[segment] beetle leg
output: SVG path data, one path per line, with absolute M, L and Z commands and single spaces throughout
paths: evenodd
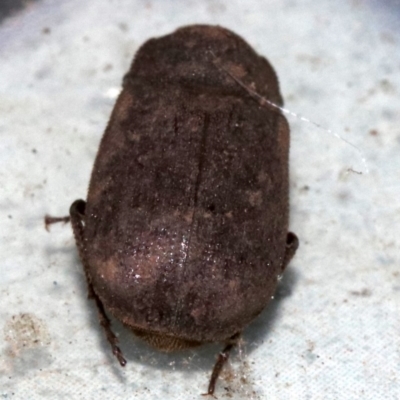
M 100 299 L 93 290 L 92 286 L 89 282 L 88 286 L 92 289 L 89 292 L 88 297 L 94 299 L 97 307 L 100 324 L 103 328 L 105 332 L 107 339 L 111 346 L 113 354 L 118 360 L 121 366 L 124 367 L 127 363 L 124 357 L 122 352 L 117 344 L 118 343 L 118 339 L 114 333 L 111 328 L 111 322 L 105 312 L 104 307 Z
M 294 255 L 296 251 L 299 246 L 299 241 L 297 237 L 294 233 L 290 232 L 288 232 L 286 242 L 285 254 L 282 263 L 282 271 L 284 270 Z
M 87 280 L 90 281 L 89 279 L 88 272 L 86 266 L 86 261 L 84 241 L 84 228 L 83 223 L 85 215 L 86 202 L 82 200 L 76 200 L 70 207 L 70 219 L 74 235 L 80 258 L 83 264 Z
M 214 366 L 211 376 L 209 384 L 207 393 L 202 394 L 205 396 L 209 395 L 213 396 L 215 390 L 215 386 L 218 378 L 221 372 L 223 367 L 227 361 L 229 357 L 230 352 L 237 343 L 241 333 L 237 333 L 231 337 L 228 341 L 223 351 L 219 353 L 218 358 Z
M 70 206 L 70 219 L 72 226 L 75 239 L 79 253 L 80 258 L 82 262 L 88 286 L 88 298 L 93 299 L 96 304 L 98 312 L 99 321 L 105 332 L 107 339 L 111 346 L 113 354 L 118 360 L 121 366 L 126 366 L 126 361 L 120 349 L 117 345 L 118 339 L 111 329 L 111 322 L 106 313 L 103 305 L 100 299 L 95 292 L 92 285 L 87 263 L 86 258 L 84 234 L 84 225 L 83 225 L 85 214 L 86 202 L 82 200 L 77 200 Z
M 70 222 L 70 216 L 60 217 L 54 217 L 47 215 L 46 214 L 44 220 L 45 224 L 45 228 L 48 232 L 49 230 L 49 225 L 56 223 L 61 222 L 67 223 Z

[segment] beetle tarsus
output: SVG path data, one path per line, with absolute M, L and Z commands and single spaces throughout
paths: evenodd
M 214 366 L 210 380 L 207 392 L 202 395 L 205 396 L 212 396 L 215 398 L 214 394 L 215 388 L 216 383 L 224 365 L 225 365 L 229 357 L 231 349 L 236 346 L 240 333 L 237 333 L 230 338 L 226 346 L 223 351 L 219 353 L 218 358 Z
M 45 228 L 48 232 L 49 230 L 49 225 L 56 223 L 61 222 L 67 223 L 70 222 L 70 216 L 60 217 L 54 217 L 47 215 L 46 214 L 44 218 Z
M 114 333 L 111 328 L 111 322 L 106 313 L 103 305 L 96 293 L 92 290 L 91 292 L 94 300 L 95 300 L 98 311 L 99 320 L 101 325 L 105 331 L 106 337 L 111 346 L 113 354 L 118 360 L 121 366 L 124 367 L 127 363 L 120 349 L 117 344 L 118 342 L 118 338 Z

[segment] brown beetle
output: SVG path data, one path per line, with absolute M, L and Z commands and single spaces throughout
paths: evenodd
M 46 224 L 70 220 L 86 275 L 90 297 L 96 301 L 101 323 L 113 350 L 121 365 L 126 363 L 118 346 L 105 310 L 121 321 L 137 335 L 158 349 L 168 351 L 193 347 L 208 342 L 223 342 L 226 346 L 215 364 L 207 393 L 212 395 L 220 371 L 242 330 L 265 308 L 276 288 L 277 280 L 297 249 L 298 238 L 288 231 L 288 170 L 289 128 L 286 120 L 279 110 L 267 107 L 252 92 L 278 105 L 282 105 L 277 78 L 271 65 L 237 35 L 220 27 L 198 25 L 181 28 L 172 34 L 146 42 L 138 52 L 124 80 L 123 87 L 102 140 L 94 166 L 86 203 L 81 199 L 71 204 L 70 217 L 60 218 L 46 217 Z

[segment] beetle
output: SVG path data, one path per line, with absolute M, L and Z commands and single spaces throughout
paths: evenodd
M 282 105 L 277 76 L 269 62 L 254 51 L 241 37 L 219 26 L 194 25 L 182 28 L 164 37 L 149 40 L 139 49 L 127 74 L 101 143 L 94 165 L 86 201 L 78 200 L 71 205 L 69 217 L 57 218 L 46 216 L 46 224 L 70 220 L 88 284 L 89 296 L 95 300 L 101 324 L 114 354 L 123 367 L 126 363 L 106 312 L 118 319 L 136 335 L 161 351 L 173 351 L 218 341 L 225 344 L 214 366 L 207 392 L 213 395 L 218 376 L 241 332 L 267 305 L 276 288 L 277 282 L 299 245 L 296 235 L 288 231 L 289 217 L 288 180 L 289 127 L 285 118 L 277 108 L 266 107 L 260 99 L 267 99 L 268 103 Z

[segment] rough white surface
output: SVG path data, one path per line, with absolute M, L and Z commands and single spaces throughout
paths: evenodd
M 123 370 L 112 356 L 98 323 L 94 304 L 86 299 L 86 286 L 69 226 L 53 226 L 50 234 L 43 229 L 44 214 L 65 215 L 73 199 L 85 198 L 93 160 L 122 79 L 137 48 L 148 38 L 169 33 L 179 26 L 195 23 L 220 24 L 240 34 L 275 66 L 287 107 L 339 134 L 364 152 L 367 168 L 356 150 L 334 136 L 296 118 L 289 118 L 292 130 L 291 165 L 291 229 L 299 236 L 301 244 L 269 309 L 245 331 L 240 351 L 233 353 L 231 366 L 225 371 L 217 387 L 217 398 L 250 399 L 374 399 L 400 399 L 400 241 L 398 232 L 400 215 L 400 9 L 397 1 L 328 1 L 186 0 L 41 1 L 0 25 L 0 210 L 1 225 L 0 260 L 0 399 L 198 399 L 206 389 L 214 358 L 221 346 L 215 345 L 168 356 L 148 348 L 115 323 L 128 364 Z

